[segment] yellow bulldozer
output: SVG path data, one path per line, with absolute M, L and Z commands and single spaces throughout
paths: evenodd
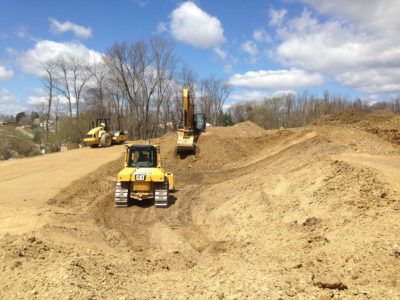
M 175 190 L 174 186 L 175 182 L 173 173 L 165 172 L 161 165 L 160 147 L 157 145 L 126 145 L 124 169 L 118 173 L 115 195 L 115 207 L 127 207 L 131 200 L 137 200 L 154 199 L 155 207 L 168 207 L 169 203 L 169 192 Z
M 183 93 L 183 112 L 182 116 L 177 133 L 177 150 L 178 154 L 186 153 L 195 152 L 197 140 L 201 132 L 205 130 L 206 122 L 205 115 L 200 113 L 196 114 L 194 112 L 194 104 L 191 100 L 187 88 L 184 88 Z
M 94 126 L 94 122 L 91 123 L 93 128 L 89 131 L 84 139 L 84 142 L 94 148 L 98 147 L 100 145 L 103 147 L 108 147 L 112 144 L 121 144 L 126 141 L 128 137 L 126 133 L 122 131 L 111 131 L 111 124 L 110 119 L 105 118 L 101 119 L 96 119 L 96 126 Z

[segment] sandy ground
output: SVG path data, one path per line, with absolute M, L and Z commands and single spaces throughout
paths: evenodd
M 154 141 L 161 145 L 164 168 L 176 174 L 178 190 L 171 196 L 171 206 L 166 209 L 155 208 L 151 202 L 142 202 L 125 209 L 116 209 L 113 202 L 116 175 L 123 165 L 121 145 L 103 149 L 81 149 L 34 158 L 0 163 L 0 250 L 0 294 L 2 299 L 45 299 L 50 298 L 83 299 L 327 299 L 396 299 L 400 297 L 400 230 L 399 224 L 400 204 L 400 151 L 398 135 L 400 118 L 380 111 L 372 115 L 346 113 L 327 117 L 305 128 L 265 131 L 249 121 L 229 128 L 211 128 L 199 138 L 197 155 L 180 158 L 175 155 L 175 134 L 169 134 Z
M 61 189 L 69 185 L 75 180 L 88 174 L 108 162 L 115 160 L 120 157 L 124 150 L 123 146 L 118 145 L 108 148 L 89 149 L 89 148 L 58 153 L 32 158 L 5 161 L 0 163 L 0 237 L 6 233 L 24 233 L 35 229 L 43 225 L 46 221 L 38 211 L 45 206 L 47 201 L 59 193 Z

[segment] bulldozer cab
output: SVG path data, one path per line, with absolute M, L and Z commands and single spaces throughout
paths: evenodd
M 141 168 L 139 167 L 156 168 L 157 166 L 157 150 L 154 146 L 150 145 L 134 145 L 130 147 L 128 161 L 128 167 Z
M 110 131 L 111 130 L 110 123 L 110 119 L 102 118 L 104 119 L 96 119 L 96 127 L 104 127 L 105 132 L 106 131 Z M 104 124 L 104 126 L 101 125 Z

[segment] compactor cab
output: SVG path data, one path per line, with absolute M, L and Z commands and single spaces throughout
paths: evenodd
M 168 207 L 169 191 L 174 190 L 174 174 L 165 171 L 161 166 L 160 147 L 156 145 L 127 145 L 125 155 L 125 167 L 118 175 L 115 197 L 115 203 L 116 207 L 128 207 L 130 199 L 137 200 L 154 199 L 155 207 Z
M 92 127 L 98 127 L 102 127 L 105 131 L 109 131 L 110 127 L 110 119 L 96 119 L 96 126 L 94 126 L 94 124 L 92 121 Z
M 96 124 L 92 123 L 92 128 L 87 134 L 84 140 L 84 142 L 94 148 L 100 145 L 104 147 L 112 146 L 110 144 L 120 144 L 124 143 L 127 139 L 127 133 L 122 131 L 111 131 L 111 123 L 110 119 L 106 118 L 96 119 Z

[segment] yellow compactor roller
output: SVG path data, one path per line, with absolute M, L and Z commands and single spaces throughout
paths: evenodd
M 94 126 L 94 121 L 92 125 L 93 128 L 89 131 L 84 139 L 84 142 L 89 145 L 93 148 L 97 147 L 100 145 L 104 147 L 112 146 L 110 144 L 121 144 L 126 141 L 128 137 L 126 133 L 122 131 L 111 131 L 111 124 L 110 119 L 101 119 L 96 119 L 96 126 Z
M 183 110 L 182 119 L 179 125 L 179 128 L 177 132 L 177 151 L 179 154 L 182 153 L 195 152 L 195 145 L 200 133 L 205 130 L 206 123 L 205 114 L 194 114 L 194 104 L 191 100 L 188 90 L 184 87 L 183 94 Z
M 127 145 L 125 155 L 125 168 L 119 172 L 115 195 L 115 203 L 116 207 L 127 207 L 130 200 L 137 200 L 154 199 L 155 207 L 168 207 L 169 203 L 169 192 L 174 190 L 174 174 L 165 171 L 161 166 L 160 147 L 157 145 Z

